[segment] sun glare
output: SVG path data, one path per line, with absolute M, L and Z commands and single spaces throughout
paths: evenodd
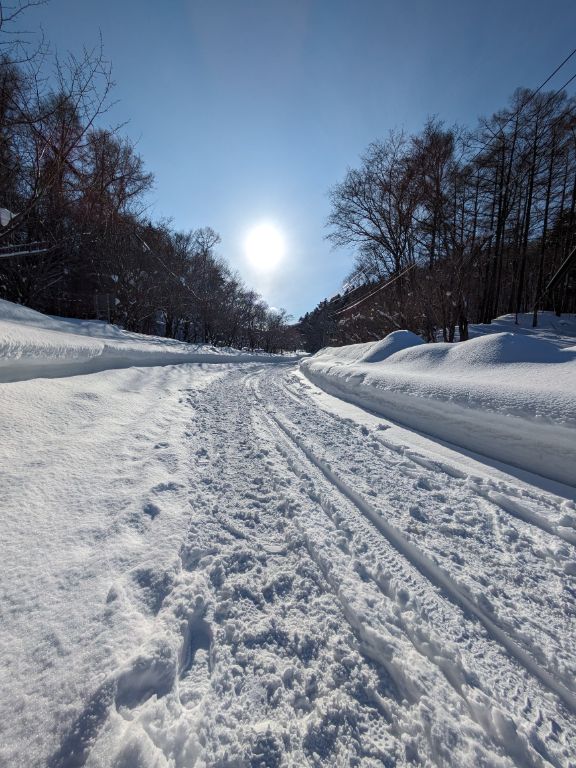
M 273 226 L 269 224 L 262 224 L 253 228 L 249 233 L 245 242 L 245 252 L 248 260 L 252 266 L 260 271 L 269 271 L 274 269 L 280 262 L 284 255 L 285 248 L 284 239 L 281 233 Z

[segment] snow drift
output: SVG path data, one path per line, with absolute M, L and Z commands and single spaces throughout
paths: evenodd
M 262 362 L 286 361 L 292 358 L 262 353 L 249 353 L 229 348 L 218 348 L 208 345 L 193 345 L 175 340 L 129 332 L 104 322 L 50 317 L 23 306 L 0 300 L 0 382 L 9 382 L 38 377 L 48 378 L 135 366 L 148 366 L 183 363 Z
M 486 324 L 473 324 L 469 326 L 470 338 L 490 334 L 504 332 L 511 332 L 517 335 L 526 335 L 546 340 L 558 347 L 566 347 L 576 345 L 576 315 L 563 315 L 559 317 L 552 311 L 543 311 L 538 314 L 538 326 L 533 328 L 533 313 L 508 314 L 501 316 Z
M 490 457 L 568 484 L 576 484 L 576 351 L 572 348 L 561 348 L 552 342 L 534 335 L 503 332 L 477 337 L 463 343 L 422 344 L 422 340 L 406 331 L 398 331 L 378 342 L 339 348 L 327 348 L 301 362 L 301 368 L 312 381 L 331 393 L 368 408 L 398 422 Z

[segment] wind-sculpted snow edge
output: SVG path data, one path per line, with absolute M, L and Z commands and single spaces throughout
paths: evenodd
M 301 369 L 308 379 L 331 394 L 368 409 L 403 425 L 488 457 L 569 485 L 576 485 L 576 363 L 571 352 L 562 350 L 559 363 L 525 362 L 474 366 L 438 364 L 437 359 L 447 345 L 428 345 L 406 350 L 375 364 L 350 361 L 350 352 L 342 348 L 342 363 L 338 350 L 323 350 L 317 356 L 301 361 Z M 500 340 L 493 338 L 481 342 L 495 345 Z M 470 353 L 477 341 L 465 342 Z M 429 349 L 429 367 L 424 366 Z M 543 348 L 549 346 L 539 341 Z
M 143 367 L 192 363 L 200 364 L 217 363 L 272 363 L 295 362 L 299 357 L 218 347 L 207 344 L 190 344 L 177 340 L 133 333 L 99 321 L 86 321 L 48 317 L 32 310 L 0 300 L 0 384 L 39 378 L 59 378 L 138 366 Z
M 4 358 L 0 360 L 0 383 L 10 383 L 38 378 L 60 378 L 77 375 L 82 375 L 132 367 L 150 367 L 181 364 L 220 364 L 253 363 L 278 364 L 295 362 L 299 358 L 286 356 L 243 353 L 214 352 L 208 347 L 206 352 L 200 351 L 195 347 L 190 353 L 160 352 L 144 352 L 137 350 L 110 349 L 105 344 L 102 353 L 85 359 L 39 357 L 30 359 L 23 358 L 13 361 Z

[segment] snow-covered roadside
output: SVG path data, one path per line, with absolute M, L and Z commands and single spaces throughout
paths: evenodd
M 0 764 L 16 768 L 185 768 L 221 765 L 313 768 L 427 765 L 541 768 L 570 768 L 576 706 L 574 613 L 576 516 L 573 503 L 443 448 L 441 460 L 435 460 L 435 443 L 424 438 L 415 446 L 395 426 L 324 395 L 288 365 L 166 366 L 0 385 L 0 450 L 3 554 L 0 571 Z
M 425 345 L 411 333 L 395 332 L 381 342 L 338 348 L 327 348 L 301 362 L 301 368 L 309 379 L 331 393 L 372 410 L 402 424 L 493 458 L 565 483 L 576 483 L 576 350 L 570 347 L 562 349 L 547 340 L 529 334 L 497 333 L 476 337 L 465 343 Z
M 417 765 L 492 768 L 573 768 L 576 702 L 576 635 L 573 630 L 576 587 L 576 489 L 519 472 L 513 473 L 406 430 L 321 391 L 293 366 L 229 362 L 222 365 L 166 365 L 0 384 L 0 489 L 2 556 L 0 560 L 0 765 L 16 768 L 198 768 L 223 765 L 238 768 L 331 768 Z M 345 356 L 371 367 L 415 341 L 403 334 L 365 349 L 346 349 Z M 123 332 L 104 328 L 105 337 Z
M 192 345 L 174 340 L 128 332 L 100 321 L 85 321 L 49 317 L 28 308 L 0 300 L 0 382 L 11 382 L 39 377 L 50 378 L 137 366 L 151 366 L 182 363 L 271 362 L 285 362 L 296 357 L 269 355 L 263 353 L 250 353 L 228 348 L 218 348 L 208 345 Z
M 183 436 L 190 414 L 183 406 L 187 385 L 201 391 L 226 369 L 212 365 L 205 371 L 183 373 L 180 367 L 110 371 L 91 376 L 0 385 L 0 489 L 2 512 L 2 548 L 0 629 L 0 724 L 3 765 L 45 765 L 47 755 L 56 748 L 58 723 L 88 698 L 109 673 L 118 669 L 151 632 L 155 611 L 169 585 L 180 543 L 186 530 L 188 457 Z
M 499 317 L 488 324 L 473 324 L 469 326 L 469 333 L 471 338 L 495 333 L 508 332 L 520 335 L 536 337 L 548 341 L 559 348 L 572 347 L 576 345 L 576 315 L 565 314 L 558 317 L 554 312 L 548 311 L 539 312 L 537 327 L 533 328 L 533 313 L 510 314 Z

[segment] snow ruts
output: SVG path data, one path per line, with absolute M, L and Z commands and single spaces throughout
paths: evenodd
M 341 493 L 379 530 L 391 545 L 427 578 L 430 583 L 442 590 L 450 599 L 479 620 L 485 627 L 492 638 L 503 645 L 510 654 L 532 674 L 560 698 L 572 713 L 576 715 L 576 695 L 557 680 L 522 648 L 515 639 L 494 622 L 482 608 L 469 598 L 465 592 L 444 572 L 415 546 L 397 529 L 388 523 L 386 519 L 338 476 L 326 463 L 316 456 L 290 428 L 275 416 L 271 415 L 272 420 L 337 489 Z
M 345 466 L 340 461 L 335 472 L 327 460 L 316 455 L 310 447 L 310 435 L 314 430 L 307 413 L 299 419 L 305 426 L 305 436 L 288 421 L 279 404 L 280 397 L 270 401 L 270 386 L 262 403 L 267 403 L 268 419 L 282 434 L 289 446 L 282 449 L 287 459 L 291 453 L 300 454 L 300 463 L 305 458 L 332 487 L 332 493 L 336 492 L 346 498 L 384 537 L 396 550 L 405 559 L 423 575 L 430 584 L 440 589 L 441 594 L 463 610 L 465 618 L 474 617 L 483 624 L 491 640 L 501 644 L 508 654 L 531 675 L 558 697 L 571 712 L 575 713 L 576 699 L 573 686 L 573 677 L 566 673 L 558 675 L 556 670 L 551 671 L 534 656 L 534 645 L 524 646 L 522 634 L 514 632 L 506 621 L 500 622 L 493 606 L 488 602 L 490 613 L 471 597 L 467 589 L 451 578 L 449 574 L 437 565 L 436 559 L 426 555 L 399 530 L 387 521 L 386 517 L 338 475 Z M 573 542 L 573 528 L 554 525 L 539 515 L 533 514 L 523 505 L 507 495 L 485 490 L 491 481 L 473 478 L 473 482 L 468 484 L 469 489 L 488 498 L 502 509 L 527 523 L 538 527 L 566 542 Z M 419 466 L 429 464 L 429 460 L 412 452 L 409 457 Z M 449 680 L 454 673 L 449 660 L 450 654 L 446 654 L 444 668 Z M 325 441 L 321 448 L 328 453 L 335 446 Z M 301 410 L 307 406 L 301 398 L 297 398 Z M 445 467 L 450 475 L 459 475 L 458 471 Z M 355 529 L 359 523 L 356 519 L 349 527 Z M 479 719 L 485 722 L 487 716 L 485 711 Z M 510 732 L 504 737 L 504 742 L 510 741 Z M 515 488 L 507 488 L 510 493 L 514 496 Z M 523 764 L 528 764 L 528 756 L 524 756 Z M 568 560 L 570 574 L 573 560 Z M 294 391 L 288 395 L 294 400 Z M 506 706 L 506 698 L 500 704 Z M 573 516 L 569 522 L 574 526 Z M 305 472 L 312 474 L 309 467 Z M 542 496 L 535 495 L 542 502 Z M 278 410 L 283 414 L 278 417 Z
M 514 636 L 514 627 L 530 622 L 536 606 L 558 614 L 561 607 L 563 626 L 554 627 L 549 657 L 544 666 L 556 665 L 555 676 L 571 680 L 570 688 L 575 689 L 574 647 L 571 641 L 563 648 L 563 639 L 572 637 L 573 599 L 569 578 L 576 570 L 574 543 L 576 538 L 576 518 L 573 501 L 563 501 L 526 484 L 517 485 L 489 475 L 474 461 L 468 473 L 450 463 L 417 452 L 397 439 L 388 440 L 388 426 L 372 416 L 373 430 L 355 426 L 329 412 L 319 432 L 308 422 L 306 403 L 284 382 L 282 391 L 300 406 L 301 414 L 293 410 L 293 420 L 305 424 L 305 438 L 337 466 L 339 478 L 346 480 L 356 494 L 359 490 L 380 518 L 397 520 L 396 529 L 405 530 L 413 542 L 447 573 L 451 573 L 461 587 L 491 614 L 498 608 L 501 625 Z M 543 655 L 547 644 L 544 622 L 533 622 L 542 635 L 530 638 L 529 652 Z M 546 578 L 551 592 L 541 603 L 541 584 Z M 505 590 L 514 590 L 514 601 L 506 599 Z M 301 376 L 292 379 L 306 389 Z M 480 575 L 485 571 L 491 576 L 488 581 Z M 519 579 L 525 588 L 515 588 Z M 335 430 L 326 425 L 331 422 L 337 425 Z M 512 518 L 517 518 L 519 525 L 515 528 Z M 474 557 L 473 567 L 466 561 Z
M 318 408 L 318 391 L 287 366 L 232 367 L 201 390 L 185 385 L 188 367 L 182 366 L 182 404 L 190 416 L 182 438 L 188 454 L 187 487 L 178 489 L 183 535 L 172 535 L 176 549 L 162 563 L 133 566 L 116 580 L 125 600 L 112 602 L 110 610 L 140 613 L 153 630 L 146 641 L 133 644 L 130 660 L 104 679 L 95 670 L 95 691 L 73 718 L 68 708 L 58 719 L 68 724 L 47 763 L 52 768 L 124 766 L 247 766 L 362 766 L 403 765 L 572 767 L 576 730 L 574 724 L 574 639 L 575 552 L 571 543 L 576 524 L 573 504 L 488 470 L 465 470 L 449 458 L 434 458 L 397 440 L 381 419 L 368 426 Z M 149 507 L 150 527 L 163 520 Z M 156 453 L 172 449 L 157 442 Z

